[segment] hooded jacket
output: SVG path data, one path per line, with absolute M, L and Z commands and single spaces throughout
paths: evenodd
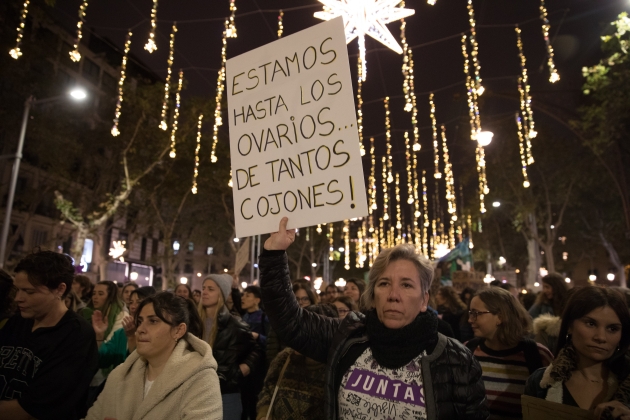
M 559 335 L 562 320 L 559 316 L 555 316 L 551 314 L 543 314 L 533 320 L 533 329 L 535 341 L 542 344 L 555 354 L 556 347 Z
M 327 365 L 324 395 L 326 403 L 324 409 L 326 420 L 338 420 L 338 395 L 342 377 L 370 344 L 366 331 L 365 316 L 358 312 L 351 312 L 342 320 L 327 318 L 302 310 L 295 299 L 291 287 L 286 252 L 264 250 L 259 260 L 263 301 L 272 325 L 279 337 L 295 350 L 308 357 Z M 437 343 L 431 352 L 421 359 L 422 371 L 427 418 L 431 420 L 472 419 L 487 419 L 489 415 L 486 405 L 485 389 L 481 377 L 481 367 L 464 346 L 438 333 Z
M 108 378 L 104 389 L 87 415 L 86 420 L 142 420 L 167 420 L 180 419 L 219 420 L 223 417 L 221 396 L 219 382 L 216 371 L 217 365 L 209 345 L 188 333 L 175 347 L 163 370 L 156 379 L 145 398 L 144 389 L 147 362 L 135 351 L 127 358 L 125 362 L 112 371 Z

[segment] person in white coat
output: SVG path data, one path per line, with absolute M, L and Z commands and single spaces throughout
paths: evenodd
M 222 404 L 219 380 L 216 372 L 217 366 L 210 345 L 198 338 L 202 333 L 202 325 L 193 302 L 168 292 L 162 292 L 144 299 L 136 312 L 136 333 L 137 349 L 110 374 L 103 391 L 87 415 L 86 420 L 125 419 L 131 420 L 152 419 L 220 420 L 222 416 Z

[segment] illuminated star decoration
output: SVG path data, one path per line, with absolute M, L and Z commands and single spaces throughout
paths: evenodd
M 362 72 L 362 78 L 365 82 L 367 73 L 365 54 L 365 34 L 370 36 L 399 54 L 403 53 L 402 49 L 385 25 L 412 15 L 416 12 L 412 9 L 397 7 L 401 0 L 319 0 L 324 6 L 324 10 L 314 13 L 314 17 L 324 20 L 330 20 L 342 15 L 344 23 L 346 42 L 350 43 L 354 38 L 358 38 L 360 56 L 363 67 Z

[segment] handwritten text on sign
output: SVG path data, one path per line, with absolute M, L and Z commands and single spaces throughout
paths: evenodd
M 289 216 L 289 228 L 294 228 L 364 216 L 368 214 L 351 79 L 342 18 L 320 24 L 227 61 L 227 89 L 236 235 L 242 237 L 276 231 L 281 217 Z

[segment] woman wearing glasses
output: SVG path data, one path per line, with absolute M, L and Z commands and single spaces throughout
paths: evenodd
M 293 283 L 293 291 L 300 306 L 304 308 L 317 303 L 317 299 L 313 290 L 301 281 Z
M 524 392 L 526 380 L 536 369 L 549 365 L 553 357 L 548 349 L 527 337 L 531 330 L 531 318 L 522 305 L 506 290 L 496 287 L 489 287 L 478 292 L 471 300 L 468 320 L 476 337 L 466 343 L 481 365 L 491 419 L 518 418 L 522 417 L 521 396 Z
M 351 312 L 342 320 L 328 318 L 303 310 L 290 291 L 290 280 L 287 256 L 285 251 L 295 238 L 295 231 L 286 229 L 288 220 L 285 216 L 280 222 L 279 231 L 272 234 L 265 244 L 259 260 L 263 298 L 271 323 L 280 338 L 296 351 L 321 363 L 326 363 L 324 395 L 323 418 L 330 420 L 369 419 L 379 420 L 408 418 L 427 420 L 475 419 L 486 420 L 488 415 L 480 365 L 463 345 L 437 332 L 438 317 L 433 311 L 428 310 L 429 290 L 434 271 L 429 260 L 418 254 L 411 244 L 403 244 L 382 251 L 375 260 L 370 270 L 368 283 L 362 298 L 366 313 Z
M 353 311 L 357 311 L 359 309 L 355 303 L 350 297 L 346 296 L 339 296 L 331 302 L 337 308 L 339 319 L 344 319 L 347 315 L 349 313 Z

